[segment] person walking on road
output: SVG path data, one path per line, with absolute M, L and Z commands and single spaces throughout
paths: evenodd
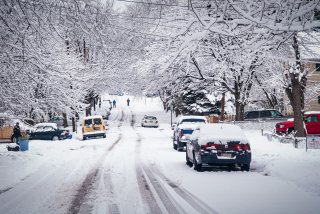
M 116 102 L 117 101 L 113 100 L 113 108 L 116 108 Z
M 14 139 L 13 139 L 16 144 L 20 144 L 18 142 L 18 138 L 21 137 L 21 131 L 19 126 L 19 122 L 18 121 L 14 127 L 13 132 Z
M 128 97 L 127 102 L 127 106 L 131 105 L 130 104 L 130 99 Z

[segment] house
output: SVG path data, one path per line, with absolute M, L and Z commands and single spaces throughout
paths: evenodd
M 307 81 L 305 97 L 305 111 L 320 111 L 320 32 L 312 32 L 310 33 L 299 33 L 299 46 L 301 58 L 302 65 L 304 70 L 308 72 L 307 77 Z M 289 104 L 285 108 L 285 114 L 292 114 L 292 108 Z M 287 102 L 288 104 L 288 99 L 286 97 Z

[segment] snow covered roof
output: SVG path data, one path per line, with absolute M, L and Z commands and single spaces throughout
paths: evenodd
M 235 125 L 227 124 L 201 124 L 199 127 L 200 130 L 198 134 L 198 142 L 201 146 L 209 142 L 212 142 L 224 144 L 228 142 L 229 141 L 239 141 L 243 143 L 249 143 L 248 139 L 247 138 L 241 128 Z

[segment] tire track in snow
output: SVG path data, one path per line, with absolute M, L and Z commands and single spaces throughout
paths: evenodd
M 137 170 L 139 170 L 139 166 L 142 169 L 155 191 L 158 196 L 165 207 L 168 213 L 187 213 L 188 211 L 183 209 L 176 201 L 174 198 L 163 185 L 160 181 L 166 184 L 183 200 L 195 210 L 202 214 L 218 214 L 218 212 L 210 207 L 202 201 L 197 197 L 187 190 L 181 187 L 180 187 L 171 180 L 164 175 L 159 169 L 154 167 L 150 167 L 142 163 L 139 158 L 140 157 L 141 135 L 137 133 L 138 138 L 136 147 L 137 161 Z M 146 180 L 145 176 L 143 179 Z M 153 213 L 151 209 L 151 213 Z
M 160 214 L 162 213 L 160 208 L 151 190 L 146 178 L 140 165 L 139 166 L 140 161 L 136 160 L 136 171 L 138 184 L 141 197 L 142 197 L 144 204 L 145 202 L 149 210 L 148 214 L 149 213 L 156 214 Z M 136 148 L 136 155 L 137 153 L 136 159 L 139 157 L 139 149 L 141 141 L 141 137 L 138 133 L 138 136 Z
M 163 186 L 155 177 L 152 173 L 150 169 L 140 161 L 140 155 L 141 137 L 139 133 L 136 133 L 138 137 L 136 147 L 136 168 L 137 176 L 139 187 L 140 192 L 143 199 L 149 209 L 150 213 L 161 213 L 165 212 L 174 214 L 179 213 L 185 213 L 175 200 Z
M 164 175 L 158 168 L 153 168 L 152 172 L 159 176 L 159 178 L 160 178 L 166 183 L 182 198 L 191 206 L 198 211 L 203 214 L 218 214 L 218 212 L 210 207 L 196 196 L 192 194 L 192 193 L 176 184 L 171 180 Z
M 0 195 L 12 189 L 14 187 L 10 187 L 0 190 Z
M 94 184 L 96 183 L 99 173 L 101 169 L 101 163 L 104 163 L 108 153 L 113 150 L 116 145 L 121 141 L 122 135 L 123 134 L 120 134 L 117 140 L 109 147 L 108 148 L 98 160 L 92 169 L 87 175 L 84 181 L 81 186 L 77 191 L 77 193 L 72 201 L 71 205 L 69 209 L 68 213 L 72 214 L 81 213 L 88 213 L 93 207 L 84 202 L 88 201 L 88 197 L 91 192 L 94 188 Z M 116 208 L 114 208 L 118 206 L 116 204 L 112 204 L 113 207 L 112 210 L 120 210 Z M 112 186 L 112 184 L 110 183 L 110 184 L 106 186 Z M 109 182 L 110 182 L 112 181 L 110 179 Z M 114 213 L 118 213 L 120 212 L 116 212 Z

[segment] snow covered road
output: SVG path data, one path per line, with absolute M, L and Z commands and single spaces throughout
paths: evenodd
M 258 131 L 245 131 L 251 142 L 253 155 L 252 170 L 248 172 L 243 172 L 237 169 L 210 167 L 201 172 L 197 172 L 185 165 L 185 153 L 173 150 L 171 137 L 172 133 L 167 117 L 160 118 L 161 123 L 159 128 L 144 128 L 140 126 L 141 112 L 137 112 L 134 107 L 130 108 L 123 107 L 112 111 L 106 139 L 99 138 L 82 141 L 80 135 L 71 140 L 57 141 L 30 141 L 30 150 L 26 152 L 7 152 L 4 144 L 0 144 L 0 213 L 183 213 L 318 213 L 320 209 L 319 162 L 319 151 L 313 151 L 309 153 L 295 149 L 291 146 L 267 141 Z M 163 117 L 162 112 L 158 116 Z

